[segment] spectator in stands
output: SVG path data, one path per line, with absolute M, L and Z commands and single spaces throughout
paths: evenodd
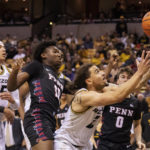
M 19 52 L 12 58 L 15 59 L 22 59 L 26 56 L 24 50 L 24 48 L 20 47 L 18 47 L 17 51 Z
M 116 25 L 116 32 L 120 35 L 118 36 L 122 36 L 122 34 L 123 32 L 128 33 L 128 29 L 127 24 L 124 19 L 124 16 L 120 16 L 120 20 Z
M 74 40 L 73 39 L 69 45 L 69 52 L 72 57 L 76 52 L 77 50 L 77 46 Z
M 101 63 L 101 60 L 99 52 L 96 52 L 94 57 L 93 57 L 91 61 L 92 61 L 93 64 L 98 65 Z
M 8 49 L 7 50 L 7 60 L 8 58 L 12 59 L 17 53 L 17 51 L 15 47 L 13 46 L 12 46 Z
M 83 44 L 86 50 L 87 49 L 93 48 L 93 40 L 90 34 L 91 33 L 87 33 L 83 38 Z
M 58 42 L 62 40 L 62 38 L 59 32 L 58 34 L 57 32 L 56 37 L 56 41 Z
M 74 36 L 73 32 L 70 32 L 68 39 L 67 37 L 66 40 L 67 44 L 69 44 L 73 41 L 74 41 L 76 45 L 78 42 L 77 38 Z
M 123 43 L 125 48 L 127 47 L 128 35 L 124 32 L 122 32 L 122 35 L 120 39 L 122 43 Z
M 149 38 L 145 35 L 147 34 L 143 34 L 139 39 L 139 43 L 148 44 L 149 44 Z

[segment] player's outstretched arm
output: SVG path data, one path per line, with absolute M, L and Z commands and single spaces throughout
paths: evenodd
M 147 73 L 144 74 L 141 80 L 137 86 L 135 90 L 136 91 L 140 90 L 142 87 L 142 85 L 143 87 L 145 83 L 146 85 L 146 83 L 150 78 L 150 68 Z
M 24 112 L 25 114 L 24 110 L 25 102 L 27 96 L 29 92 L 29 86 L 27 82 L 25 82 L 19 89 L 19 94 L 20 104 L 19 113 L 22 120 L 24 120 Z
M 136 142 L 137 145 L 139 149 L 145 150 L 146 148 L 145 144 L 142 142 L 142 136 L 141 138 L 142 132 L 141 123 L 141 119 L 137 120 L 134 120 L 134 131 Z
M 78 96 L 80 100 L 81 105 L 86 106 L 93 106 L 104 105 L 108 105 L 120 102 L 124 100 L 130 93 L 132 93 L 142 78 L 143 75 L 147 72 L 150 67 L 150 61 L 149 56 L 150 58 L 150 53 L 147 53 L 146 57 L 144 59 L 145 52 L 143 52 L 142 55 L 142 59 L 139 65 L 137 72 L 133 75 L 131 79 L 128 80 L 128 81 L 117 88 L 116 89 L 115 91 L 110 91 L 103 93 L 99 93 L 92 91 L 85 92 L 81 94 L 78 94 Z

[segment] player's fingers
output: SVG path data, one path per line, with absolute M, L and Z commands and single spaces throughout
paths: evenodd
M 145 150 L 146 147 L 145 144 L 142 144 L 142 149 Z
M 140 143 L 139 145 L 138 143 L 138 148 L 141 149 L 142 148 Z
M 0 97 L 2 98 L 0 99 L 10 99 L 10 96 L 4 95 Z
M 147 52 L 145 59 L 145 61 L 148 61 L 150 57 L 150 52 Z
M 146 63 L 146 65 L 149 65 L 150 63 L 150 59 L 148 59 Z
M 1 93 L 0 96 L 11 96 L 11 94 L 6 92 L 7 93 Z
M 140 62 L 136 59 L 136 66 L 138 67 Z
M 143 61 L 145 54 L 145 50 L 143 50 L 141 58 Z

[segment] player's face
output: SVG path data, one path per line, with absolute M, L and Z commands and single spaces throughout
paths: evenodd
M 118 79 L 117 82 L 118 85 L 125 83 L 130 77 L 127 72 L 124 72 L 120 74 Z
M 63 59 L 63 55 L 61 51 L 56 47 L 55 46 L 51 46 L 47 48 L 45 52 L 46 54 L 46 60 L 48 63 L 49 64 L 51 65 L 49 66 L 53 66 L 57 69 L 59 69 L 60 65 L 61 66 Z
M 92 66 L 90 69 L 91 74 L 90 77 L 92 81 L 92 86 L 97 90 L 101 90 L 106 86 L 107 82 L 105 74 L 105 72 L 101 70 L 96 66 Z
M 4 46 L 2 45 L 0 45 L 0 60 L 1 62 L 5 60 L 6 58 L 6 51 Z

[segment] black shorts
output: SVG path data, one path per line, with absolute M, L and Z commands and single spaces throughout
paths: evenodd
M 31 115 L 25 115 L 24 122 L 24 128 L 26 135 L 27 133 L 27 137 L 28 137 L 32 147 L 37 144 L 40 140 L 44 141 L 49 140 L 54 140 L 54 138 L 55 126 L 44 116 L 46 115 L 40 114 L 40 113 L 37 108 L 37 112 L 36 110 L 35 112 L 36 109 L 29 114 Z
M 98 150 L 133 150 L 134 149 L 130 143 L 115 143 L 105 140 L 100 139 L 99 143 L 98 144 Z

